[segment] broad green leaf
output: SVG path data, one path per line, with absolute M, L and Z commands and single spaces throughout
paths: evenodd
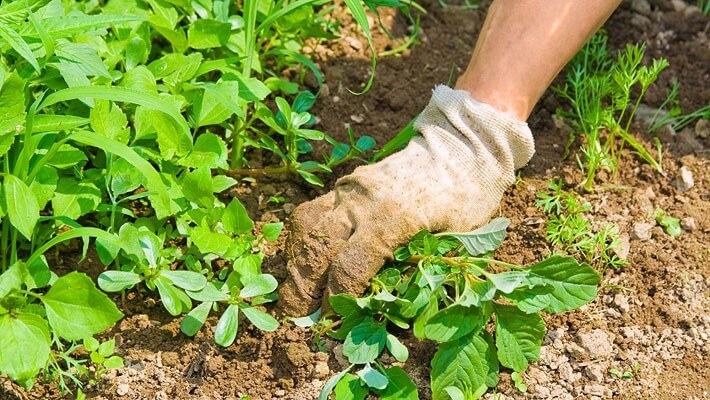
M 262 228 L 262 232 L 265 239 L 272 242 L 276 241 L 281 233 L 283 229 L 284 225 L 282 222 L 278 222 L 274 223 L 265 224 Z
M 69 144 L 63 144 L 58 146 L 56 151 L 52 156 L 47 159 L 47 164 L 58 169 L 64 169 L 76 167 L 80 169 L 84 161 L 88 160 L 84 152 Z
M 357 303 L 354 297 L 343 293 L 331 296 L 328 299 L 329 303 L 333 310 L 339 315 L 346 317 L 361 310 L 361 307 Z
M 154 282 L 157 288 L 164 307 L 171 315 L 175 316 L 180 315 L 183 311 L 183 303 L 180 298 L 179 291 L 172 283 L 171 281 L 164 277 L 159 276 Z
M 354 374 L 348 373 L 342 377 L 334 389 L 335 400 L 363 400 L 369 393 L 369 389 L 362 385 L 362 380 Z
M 263 331 L 273 331 L 277 329 L 279 325 L 278 321 L 268 314 L 254 307 L 249 306 L 243 303 L 240 307 L 241 310 L 248 319 L 258 328 Z
M 246 116 L 245 112 L 240 103 L 244 103 L 239 97 L 239 85 L 237 81 L 223 81 L 216 83 L 205 83 L 202 85 L 203 91 L 194 91 L 191 97 L 193 105 L 193 123 L 197 127 L 220 124 L 226 120 L 234 114 L 243 118 Z
M 197 301 L 206 302 L 212 302 L 225 301 L 229 300 L 229 295 L 216 286 L 214 281 L 206 284 L 201 290 L 197 291 L 187 291 L 188 296 Z
M 0 315 L 0 365 L 0 373 L 6 374 L 29 391 L 33 384 L 38 372 L 46 366 L 49 360 L 50 352 L 50 333 L 46 321 L 38 315 L 24 313 L 8 314 Z
M 105 271 L 100 274 L 98 278 L 98 284 L 101 289 L 107 292 L 116 292 L 131 288 L 142 280 L 141 276 L 135 272 L 125 271 Z
M 96 48 L 90 45 L 65 41 L 61 41 L 57 43 L 55 56 L 63 62 L 69 62 L 75 64 L 79 71 L 81 71 L 85 76 L 112 78 L 98 53 Z
M 37 199 L 39 208 L 40 210 L 44 208 L 54 195 L 59 179 L 59 177 L 56 169 L 44 164 L 39 171 L 32 182 L 29 187 Z
M 277 288 L 278 284 L 276 280 L 272 275 L 266 274 L 260 274 L 247 282 L 240 292 L 240 297 L 245 298 L 255 297 L 258 296 L 273 292 Z
M 111 15 L 101 14 L 99 15 L 79 15 L 65 16 L 61 18 L 52 18 L 42 20 L 42 24 L 47 32 L 54 38 L 67 37 L 92 30 L 125 24 L 131 22 L 137 22 L 143 19 L 132 15 Z M 27 37 L 38 38 L 38 34 L 34 32 L 28 32 Z
M 98 333 L 112 325 L 123 316 L 114 303 L 103 293 L 96 288 L 93 282 L 87 275 L 77 272 L 72 272 L 61 277 L 55 282 L 47 293 L 40 298 L 45 306 L 50 326 L 59 336 L 67 340 L 78 340 Z
M 373 361 L 377 358 L 384 348 L 387 340 L 387 332 L 385 328 L 382 324 L 375 323 L 371 318 L 365 320 L 351 330 L 348 334 L 343 345 L 343 353 L 352 364 L 365 364 Z
M 539 359 L 541 344 L 546 330 L 544 320 L 537 314 L 526 314 L 515 307 L 495 304 L 496 322 L 496 344 L 498 351 L 498 357 L 502 365 L 520 373 L 527 369 L 528 361 L 535 361 Z
M 26 268 L 20 260 L 12 265 L 4 272 L 0 276 L 0 300 L 6 296 L 11 292 L 15 290 L 20 290 L 25 277 Z
M 111 188 L 114 196 L 119 196 L 133 191 L 146 183 L 143 174 L 133 164 L 122 158 L 118 158 L 112 162 L 110 170 Z
M 76 221 L 80 216 L 93 212 L 101 202 L 101 191 L 93 183 L 86 181 L 82 181 L 72 178 L 63 178 L 60 179 L 51 202 L 53 211 L 55 216 L 65 216 Z
M 324 386 L 318 397 L 318 400 L 328 400 L 330 394 L 339 382 L 348 372 L 352 367 L 352 365 L 349 367 L 328 379 L 328 380 Z
M 438 236 L 449 236 L 458 239 L 472 256 L 476 256 L 497 249 L 504 240 L 506 235 L 506 229 L 511 221 L 506 218 L 496 218 L 486 225 L 473 231 L 465 233 L 444 232 L 435 235 Z
M 261 266 L 263 259 L 263 254 L 258 253 L 256 254 L 246 254 L 241 256 L 234 260 L 233 267 L 234 272 L 238 279 L 240 286 L 245 286 L 261 274 Z
M 187 199 L 210 210 L 213 207 L 215 199 L 213 192 L 211 172 L 209 168 L 205 167 L 200 167 L 186 174 L 182 183 L 182 189 L 184 194 Z
M 49 284 L 56 275 L 51 271 L 46 259 L 43 254 L 31 264 L 27 266 L 27 273 L 24 277 L 24 283 L 28 290 L 39 288 L 43 288 Z
M 25 83 L 16 72 L 13 72 L 5 76 L 4 83 L 0 81 L 0 115 L 3 115 L 0 119 L 0 158 L 7 152 L 14 141 L 14 136 L 20 132 L 24 127 L 25 119 Z
M 87 86 L 85 87 L 74 87 L 61 90 L 52 93 L 44 98 L 42 102 L 38 107 L 38 111 L 57 103 L 78 98 L 84 98 L 103 99 L 113 101 L 130 103 L 140 105 L 152 109 L 160 111 L 170 117 L 181 131 L 181 133 L 187 137 L 191 137 L 189 126 L 180 113 L 180 108 L 173 102 L 149 92 L 146 92 L 118 86 Z
M 486 384 L 489 388 L 493 388 L 497 386 L 499 379 L 499 370 L 500 368 L 499 363 L 498 356 L 494 342 L 493 337 L 490 333 L 484 330 L 480 333 L 488 345 L 486 353 L 486 361 L 488 365 L 488 374 L 486 380 Z
M 485 358 L 488 345 L 479 335 L 473 334 L 453 341 L 440 344 L 431 362 L 431 387 L 433 400 L 448 400 L 447 388 L 452 387 L 457 389 L 467 398 L 477 398 L 473 396 L 483 388 L 485 393 L 488 368 Z
M 417 388 L 408 375 L 401 367 L 395 366 L 385 369 L 385 374 L 388 380 L 387 386 L 381 394 L 381 400 L 418 400 L 419 398 Z
M 222 215 L 221 219 L 224 229 L 233 234 L 242 234 L 251 232 L 253 228 L 254 224 L 248 214 L 246 209 L 237 198 L 233 198 Z
M 209 228 L 199 226 L 192 229 L 189 237 L 202 253 L 212 253 L 221 256 L 225 254 L 229 249 L 233 242 L 232 238 L 224 234 L 212 232 Z
M 224 175 L 217 175 L 213 177 L 213 189 L 215 193 L 221 193 L 237 184 L 239 182 L 235 179 Z
M 124 368 L 124 364 L 123 359 L 119 356 L 111 356 L 104 361 L 103 366 L 106 368 L 111 369 L 115 369 Z
M 171 281 L 176 286 L 183 289 L 193 291 L 198 291 L 205 287 L 207 280 L 204 275 L 194 271 L 174 270 L 161 270 L 160 275 L 165 277 Z
M 190 24 L 188 31 L 188 45 L 194 49 L 203 49 L 220 47 L 226 44 L 230 36 L 231 26 L 229 23 L 225 23 L 209 19 L 199 19 Z
M 60 115 L 40 114 L 34 116 L 32 128 L 33 133 L 37 133 L 59 131 L 69 131 L 86 125 L 90 123 L 90 119 L 71 115 Z
M 213 305 L 213 302 L 206 302 L 199 305 L 189 312 L 181 322 L 181 331 L 188 336 L 194 336 L 203 326 L 208 316 Z
M 0 23 L 0 37 L 6 42 L 23 58 L 33 67 L 35 71 L 39 72 L 40 68 L 39 64 L 30 47 L 20 34 L 13 30 L 3 23 Z
M 228 155 L 227 148 L 223 140 L 219 137 L 209 132 L 207 132 L 198 136 L 198 137 L 190 153 L 183 159 L 179 163 L 184 166 L 195 168 L 200 167 L 228 169 L 227 159 Z M 222 190 L 216 190 L 217 193 Z
M 130 137 L 130 132 L 127 128 L 128 121 L 126 116 L 120 108 L 112 102 L 103 99 L 99 99 L 94 102 L 94 106 L 90 111 L 90 126 L 93 131 L 104 136 L 115 140 L 123 144 L 127 144 Z
M 154 134 L 158 137 L 155 139 L 159 147 L 162 158 L 167 159 L 186 156 L 190 151 L 192 147 L 192 141 L 191 137 L 180 130 L 172 119 L 162 112 L 141 106 L 138 106 L 134 118 L 134 122 L 137 138 L 142 138 L 147 135 Z
M 293 318 L 292 321 L 295 325 L 303 328 L 307 328 L 313 326 L 318 323 L 321 314 L 321 310 L 320 308 L 313 313 L 307 316 L 297 318 Z
M 10 222 L 17 230 L 21 234 L 28 240 L 32 240 L 32 234 L 39 218 L 39 207 L 36 198 L 28 186 L 20 179 L 12 174 L 6 173 L 3 180 L 3 184 L 5 205 L 5 209 Z
M 361 136 L 357 141 L 355 145 L 358 149 L 362 151 L 366 151 L 372 149 L 376 144 L 376 140 L 369 136 Z
M 101 356 L 105 357 L 109 357 L 110 356 L 114 353 L 115 349 L 115 339 L 110 339 L 100 344 L 98 348 L 98 352 Z
M 486 276 L 491 283 L 495 286 L 497 290 L 503 293 L 508 294 L 520 287 L 527 284 L 530 273 L 527 271 L 509 271 L 497 274 L 489 274 Z
M 375 369 L 372 368 L 369 362 L 366 363 L 364 368 L 357 372 L 357 375 L 371 388 L 381 390 L 385 389 L 388 383 L 387 377 Z
M 552 292 L 520 300 L 516 303 L 534 308 L 543 309 L 548 312 L 555 313 L 575 309 L 593 300 L 597 294 L 597 286 L 600 282 L 600 278 L 597 272 L 587 264 L 580 264 L 572 257 L 553 256 L 530 267 L 531 281 L 538 284 L 545 284 L 552 287 Z
M 445 308 L 430 316 L 424 327 L 424 333 L 426 338 L 440 342 L 449 342 L 469 334 L 470 332 L 477 333 L 488 322 L 489 313 L 486 306 L 482 309 L 477 307 L 466 307 L 459 304 L 453 304 Z
M 229 305 L 219 320 L 214 333 L 215 342 L 223 347 L 227 347 L 233 343 L 236 337 L 238 326 L 238 316 L 239 308 L 235 305 Z
M 397 361 L 401 362 L 405 362 L 409 357 L 409 353 L 407 347 L 400 342 L 394 335 L 387 333 L 386 346 L 389 351 L 394 357 Z

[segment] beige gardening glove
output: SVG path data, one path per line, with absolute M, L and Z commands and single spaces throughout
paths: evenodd
M 431 100 L 416 122 L 415 128 L 422 136 L 413 138 L 406 148 L 375 164 L 358 167 L 353 173 L 338 180 L 334 191 L 295 208 L 290 221 L 291 227 L 286 247 L 288 279 L 280 290 L 280 306 L 285 315 L 302 316 L 312 312 L 322 304 L 328 309 L 327 296 L 340 293 L 360 296 L 386 259 L 391 259 L 394 249 L 407 243 L 414 234 L 425 228 L 430 231 L 467 231 L 486 223 L 497 208 L 505 190 L 515 181 L 514 171 L 528 163 L 534 152 L 534 141 L 527 124 L 486 104 L 476 101 L 465 91 L 439 86 L 434 89 Z

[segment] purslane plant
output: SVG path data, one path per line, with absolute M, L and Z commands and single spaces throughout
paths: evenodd
M 395 261 L 374 277 L 366 295 L 360 298 L 340 294 L 329 298 L 333 312 L 324 316 L 314 328 L 320 335 L 327 334 L 343 343 L 343 353 L 351 364 L 348 368 L 330 379 L 321 393 L 320 399 L 328 399 L 332 391 L 335 399 L 363 399 L 371 392 L 389 400 L 418 398 L 416 387 L 401 366 L 385 366 L 379 359 L 385 348 L 397 362 L 405 362 L 408 356 L 407 347 L 392 333 L 411 329 L 416 338 L 430 340 L 437 344 L 437 350 L 431 362 L 431 390 L 433 399 L 479 399 L 488 389 L 496 386 L 501 368 L 509 369 L 522 387 L 522 374 L 530 363 L 539 360 L 540 348 L 546 329 L 540 312 L 557 313 L 575 309 L 595 299 L 600 278 L 598 273 L 587 264 L 581 264 L 571 257 L 554 256 L 529 266 L 523 267 L 493 259 L 490 254 L 503 242 L 509 221 L 501 217 L 481 228 L 467 233 L 431 233 L 421 230 L 408 245 L 395 251 Z M 301 325 L 308 325 L 308 318 L 296 321 Z

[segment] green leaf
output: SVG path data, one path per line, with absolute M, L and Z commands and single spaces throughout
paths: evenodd
M 201 290 L 207 284 L 207 280 L 203 274 L 194 271 L 174 270 L 165 270 L 161 270 L 160 275 L 165 277 L 171 281 L 176 286 L 183 289 L 193 291 Z
M 80 15 L 64 16 L 60 18 L 50 18 L 41 20 L 42 24 L 48 33 L 54 38 L 66 37 L 74 35 L 78 33 L 82 33 L 97 29 L 126 24 L 130 22 L 137 22 L 143 20 L 140 17 L 127 14 L 125 15 L 110 15 L 103 14 L 99 15 Z M 29 31 L 27 37 L 38 38 L 38 33 Z
M 461 233 L 445 232 L 436 234 L 436 236 L 449 236 L 458 239 L 472 256 L 476 256 L 497 249 L 505 239 L 506 233 L 506 229 L 511 221 L 506 218 L 496 218 L 486 225 L 473 231 L 465 233 Z
M 231 25 L 228 23 L 223 23 L 215 20 L 207 19 L 197 19 L 188 27 L 188 45 L 194 49 L 204 49 L 224 46 L 229 39 L 231 31 Z
M 3 180 L 5 207 L 10 223 L 28 240 L 32 240 L 32 235 L 35 227 L 39 219 L 39 206 L 36 198 L 28 186 L 20 179 L 12 174 L 6 173 Z
M 283 229 L 284 225 L 282 222 L 278 222 L 274 223 L 265 224 L 262 228 L 262 233 L 264 236 L 264 238 L 271 242 L 273 242 L 277 240 Z
M 23 128 L 25 120 L 25 83 L 16 72 L 13 72 L 5 77 L 4 83 L 0 80 L 0 113 L 3 117 L 0 120 L 0 157 L 5 155 L 14 141 L 14 137 Z
M 273 292 L 277 288 L 278 284 L 276 280 L 272 275 L 266 274 L 260 274 L 255 277 L 247 282 L 240 292 L 240 297 L 245 298 L 255 297 Z
M 240 117 L 244 118 L 246 114 L 241 104 L 243 103 L 239 96 L 239 83 L 236 81 L 223 81 L 216 83 L 206 83 L 202 84 L 203 91 L 194 91 L 190 97 L 193 104 L 193 116 L 195 127 L 220 124 L 226 120 L 234 114 Z
M 387 332 L 384 325 L 376 323 L 370 318 L 368 318 L 352 329 L 348 334 L 343 345 L 343 353 L 352 364 L 365 364 L 373 361 L 377 358 L 384 348 L 387 340 Z
M 497 274 L 490 274 L 486 275 L 487 279 L 495 286 L 498 291 L 507 294 L 511 293 L 516 289 L 527 284 L 530 273 L 527 271 L 509 271 Z
M 224 313 L 219 320 L 214 333 L 215 342 L 223 347 L 227 347 L 233 343 L 236 337 L 238 326 L 238 312 L 239 308 L 235 305 L 229 305 Z
M 10 293 L 10 292 L 21 289 L 25 274 L 26 268 L 20 260 L 12 265 L 4 272 L 0 276 L 0 299 L 2 299 Z
M 187 199 L 210 210 L 213 207 L 215 199 L 213 192 L 211 173 L 210 169 L 206 167 L 200 167 L 186 174 L 182 183 L 182 189 L 184 194 Z
M 381 390 L 385 389 L 388 383 L 387 377 L 378 371 L 372 368 L 368 361 L 363 369 L 357 372 L 357 375 L 371 388 Z
M 453 304 L 433 314 L 429 319 L 424 327 L 424 334 L 426 338 L 441 342 L 448 342 L 462 337 L 472 332 L 477 333 L 485 324 L 488 320 L 489 312 L 484 312 L 485 306 L 484 309 L 476 307 L 466 307 L 459 304 Z
M 318 323 L 321 313 L 321 309 L 319 308 L 313 313 L 307 316 L 296 318 L 291 319 L 295 325 L 300 327 L 305 328 L 311 327 Z
M 397 361 L 401 362 L 405 362 L 409 357 L 409 353 L 407 347 L 400 342 L 396 337 L 388 333 L 386 341 L 386 346 L 389 351 L 394 357 Z
M 263 331 L 274 331 L 278 328 L 279 324 L 277 320 L 270 315 L 256 308 L 244 304 L 240 306 L 241 310 L 248 319 L 258 328 Z
M 201 290 L 197 291 L 187 291 L 188 296 L 197 301 L 206 302 L 212 302 L 225 301 L 229 300 L 229 295 L 217 287 L 214 281 L 206 284 Z
M 159 276 L 154 281 L 157 288 L 165 309 L 172 315 L 175 316 L 180 315 L 183 311 L 183 303 L 180 297 L 179 290 L 173 285 L 171 281 L 164 277 Z
M 495 304 L 496 322 L 496 345 L 498 349 L 498 357 L 502 365 L 515 371 L 522 372 L 526 370 L 529 361 L 535 361 L 539 359 L 541 345 L 546 329 L 543 319 L 537 314 L 526 314 L 515 307 Z
M 217 168 L 227 169 L 227 148 L 223 140 L 216 135 L 209 132 L 199 135 L 191 151 L 184 159 L 180 161 L 180 165 L 196 168 L 198 167 Z
M 6 314 L 0 316 L 0 366 L 0 373 L 6 374 L 12 379 L 16 381 L 28 390 L 33 386 L 36 374 L 48 364 L 50 353 L 50 333 L 46 321 L 36 314 L 17 313 L 16 315 Z
M 190 238 L 202 253 L 212 253 L 221 256 L 225 254 L 229 249 L 233 242 L 233 239 L 227 235 L 213 232 L 208 228 L 199 226 L 192 229 L 190 233 Z
M 0 37 L 6 42 L 23 58 L 30 63 L 31 66 L 38 72 L 41 70 L 37 60 L 29 46 L 22 36 L 3 23 L 0 23 Z
M 485 360 L 488 345 L 479 335 L 474 334 L 453 341 L 440 344 L 431 362 L 431 387 L 433 400 L 448 400 L 447 388 L 455 388 L 463 394 L 465 398 L 475 398 L 474 393 L 487 389 L 486 382 L 488 371 L 488 365 Z
M 95 211 L 98 206 L 101 202 L 101 192 L 94 183 L 87 181 L 82 181 L 72 178 L 63 178 L 60 179 L 51 202 L 53 211 L 55 216 L 64 216 L 76 220 L 81 216 Z
M 362 385 L 362 380 L 356 375 L 348 373 L 341 378 L 334 390 L 335 400 L 363 400 L 369 393 L 369 389 Z
M 104 342 L 99 345 L 98 350 L 99 354 L 104 357 L 108 357 L 112 355 L 114 353 L 115 349 L 115 339 L 111 339 Z
M 83 347 L 89 352 L 93 352 L 99 349 L 100 343 L 98 340 L 93 337 L 88 337 L 83 339 Z
M 213 302 L 206 302 L 199 305 L 189 312 L 181 322 L 180 328 L 183 333 L 191 337 L 195 335 L 203 326 L 208 316 L 213 305 Z
M 572 257 L 553 256 L 530 267 L 531 281 L 540 285 L 548 285 L 552 287 L 552 291 L 548 293 L 538 294 L 532 297 L 524 297 L 515 301 L 518 306 L 527 307 L 531 309 L 543 309 L 550 313 L 555 313 L 575 309 L 593 300 L 597 294 L 597 286 L 600 282 L 600 278 L 597 272 L 587 264 L 580 264 Z
M 123 144 L 127 144 L 130 136 L 130 132 L 127 128 L 128 121 L 126 116 L 120 108 L 112 102 L 101 99 L 97 99 L 94 103 L 94 107 L 90 111 L 90 126 L 93 131 L 107 137 L 115 140 Z
M 117 369 L 124 368 L 124 363 L 123 359 L 119 356 L 111 356 L 104 361 L 103 365 L 105 368 L 112 369 Z
M 142 280 L 141 276 L 135 272 L 123 271 L 103 271 L 98 278 L 98 284 L 101 289 L 107 292 L 116 292 L 131 288 Z
M 242 234 L 251 232 L 254 226 L 253 222 L 249 216 L 246 209 L 243 205 L 237 198 L 233 198 L 225 210 L 221 219 L 224 229 L 233 234 Z
M 496 350 L 496 347 L 494 343 L 493 337 L 490 333 L 484 330 L 480 333 L 488 345 L 486 353 L 486 361 L 488 365 L 488 372 L 486 380 L 486 384 L 489 388 L 493 388 L 497 386 L 499 379 L 499 369 L 500 369 L 498 357 Z
M 328 379 L 328 380 L 324 386 L 318 397 L 318 400 L 328 400 L 330 394 L 339 382 L 348 372 L 353 366 L 349 366 L 349 367 Z
M 370 88 L 374 80 L 376 63 L 376 52 L 374 49 L 374 44 L 371 37 L 367 16 L 360 0 L 344 0 L 353 17 L 362 30 L 367 40 L 372 54 L 371 59 L 371 73 L 369 79 L 362 92 L 354 94 L 361 94 L 367 92 Z
M 384 370 L 385 374 L 388 380 L 387 386 L 381 394 L 381 400 L 418 400 L 419 398 L 417 391 L 417 388 L 408 375 L 401 367 L 393 366 Z
M 61 337 L 67 340 L 78 340 L 98 333 L 112 325 L 123 316 L 114 303 L 103 293 L 96 288 L 93 282 L 87 275 L 77 272 L 72 272 L 61 277 L 55 282 L 47 293 L 40 298 L 45 306 L 49 323 L 54 331 Z

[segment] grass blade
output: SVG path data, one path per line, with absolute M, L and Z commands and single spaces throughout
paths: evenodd
M 371 70 L 369 79 L 363 91 L 357 93 L 347 89 L 352 93 L 358 95 L 366 93 L 371 87 L 375 77 L 376 61 L 376 53 L 372 39 L 365 10 L 360 0 L 345 0 L 345 2 L 353 16 L 355 20 L 362 29 L 367 41 L 372 54 L 371 61 Z
M 38 62 L 28 44 L 17 32 L 9 28 L 5 24 L 0 24 L 0 37 L 5 41 L 23 58 L 31 64 L 35 71 L 40 72 L 40 67 Z

